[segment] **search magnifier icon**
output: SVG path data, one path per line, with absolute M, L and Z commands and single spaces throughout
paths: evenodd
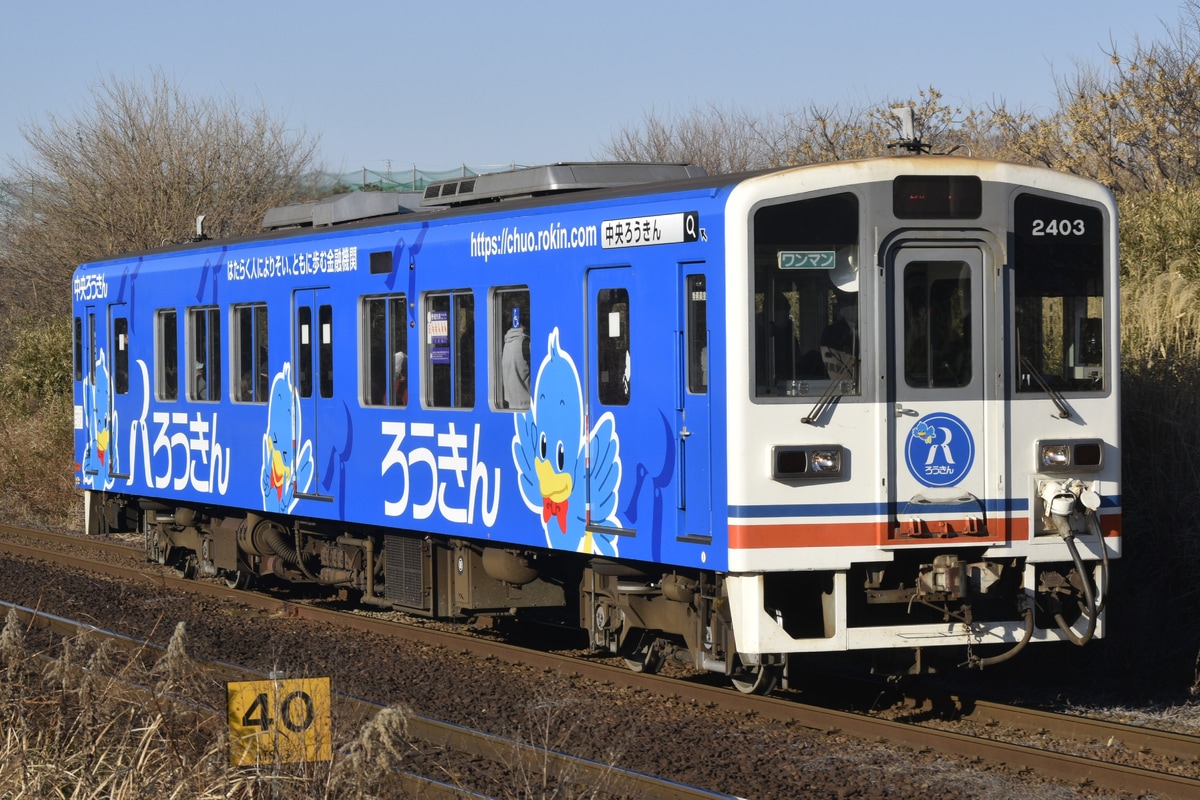
M 695 212 L 686 212 L 684 216 L 685 218 L 685 241 L 691 242 L 697 240 L 698 214 Z

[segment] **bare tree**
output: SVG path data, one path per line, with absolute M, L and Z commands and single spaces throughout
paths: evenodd
M 701 165 L 712 174 L 878 156 L 896 146 L 902 135 L 901 124 L 891 109 L 905 105 L 913 111 L 914 133 L 932 152 L 953 152 L 999 158 L 1022 155 L 1008 143 L 1009 132 L 986 110 L 947 106 L 940 91 L 931 87 L 919 91 L 916 99 L 890 100 L 873 105 L 820 107 L 815 105 L 768 115 L 756 115 L 739 108 L 697 107 L 683 114 L 664 118 L 652 112 L 644 117 L 641 129 L 625 128 L 617 133 L 604 150 L 606 156 L 625 160 L 680 161 Z
M 0 220 L 0 273 L 5 301 L 29 308 L 61 311 L 68 297 L 70 275 L 77 264 L 114 254 L 153 248 L 194 235 L 197 216 L 204 215 L 206 228 L 217 237 L 257 231 L 267 208 L 293 201 L 310 191 L 316 140 L 272 117 L 264 107 L 248 108 L 235 98 L 190 98 L 164 72 L 154 71 L 145 83 L 109 77 L 92 89 L 92 106 L 66 117 L 49 115 L 44 125 L 27 125 L 21 130 L 33 153 L 27 161 L 10 164 L 7 212 Z
M 762 119 L 741 108 L 711 106 L 695 107 L 674 116 L 662 117 L 651 111 L 645 115 L 640 129 L 627 127 L 617 132 L 602 151 L 603 157 L 625 161 L 684 162 L 701 166 L 712 175 L 747 171 L 772 166 L 768 154 L 777 146 L 780 132 L 775 121 Z
M 944 104 L 942 92 L 932 86 L 918 91 L 917 98 L 891 99 L 877 104 L 844 108 L 837 106 L 826 108 L 811 106 L 803 112 L 790 112 L 786 114 L 789 149 L 785 158 L 779 160 L 779 164 L 801 164 L 879 156 L 899 147 L 909 135 L 895 110 L 903 106 L 911 111 L 913 146 L 919 144 L 926 152 L 949 153 L 963 150 L 963 155 L 997 156 L 996 142 L 988 115 L 983 111 Z
M 1042 119 L 1029 114 L 1008 114 L 1001 109 L 996 120 L 1022 159 L 1098 179 L 1119 192 L 1126 192 L 1200 186 L 1200 0 L 1185 0 L 1177 27 L 1166 29 L 1164 38 L 1148 41 L 1137 39 L 1125 54 L 1112 42 L 1106 51 L 1110 68 L 1078 67 L 1073 75 L 1055 79 L 1059 107 L 1055 113 Z

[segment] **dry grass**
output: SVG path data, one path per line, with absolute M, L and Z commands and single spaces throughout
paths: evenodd
M 224 708 L 212 702 L 224 698 L 224 688 L 186 657 L 183 626 L 178 627 L 167 652 L 157 663 L 145 664 L 139 657 L 122 656 L 90 635 L 64 639 L 49 659 L 26 649 L 26 634 L 15 612 L 9 614 L 0 642 L 0 798 L 70 798 L 74 800 L 117 800 L 152 797 L 173 800 L 242 800 L 332 797 L 329 765 L 242 769 L 230 767 Z M 342 796 L 359 796 L 343 782 Z
M 11 523 L 66 527 L 82 525 L 82 503 L 74 485 L 72 467 L 73 439 L 71 398 L 59 395 L 48 397 L 37 416 L 22 416 L 0 410 L 0 441 L 6 443 L 0 449 L 0 489 L 5 499 L 6 519 Z
M 5 499 L 6 518 L 9 522 L 60 526 L 79 521 L 82 505 L 74 488 L 73 463 L 73 403 L 71 389 L 71 322 L 69 318 L 36 317 L 27 314 L 1 320 L 6 332 L 0 351 L 0 440 L 0 493 Z
M 163 656 L 149 661 L 147 650 L 130 654 L 91 632 L 63 639 L 39 653 L 28 642 L 42 638 L 26 629 L 14 609 L 10 610 L 0 633 L 0 799 L 141 800 L 305 800 L 325 798 L 410 796 L 416 790 L 402 772 L 431 773 L 441 782 L 459 786 L 459 775 L 475 785 L 486 785 L 489 796 L 514 800 L 568 799 L 613 796 L 603 788 L 562 776 L 550 778 L 551 762 L 532 766 L 518 755 L 519 745 L 493 769 L 479 769 L 474 758 L 455 757 L 451 752 L 424 747 L 409 734 L 410 710 L 394 707 L 382 710 L 359 729 L 339 733 L 335 724 L 332 761 L 303 764 L 265 764 L 252 767 L 231 767 L 225 683 L 188 656 L 185 625 L 179 623 Z M 535 739 L 556 730 L 562 719 L 534 731 Z M 551 740 L 531 743 L 549 750 L 562 750 Z
M 1132 682 L 1148 697 L 1183 691 L 1195 680 L 1194 666 L 1200 644 L 1200 587 L 1194 575 L 1200 562 L 1200 284 L 1173 270 L 1126 281 L 1122 296 L 1122 430 L 1123 480 L 1121 489 L 1126 555 L 1116 567 L 1110 612 L 1113 617 L 1111 646 L 1106 649 L 1120 673 L 1132 676 Z M 1185 237 L 1177 249 L 1190 250 Z

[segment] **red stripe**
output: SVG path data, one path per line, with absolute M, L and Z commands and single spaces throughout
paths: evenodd
M 940 542 L 965 545 L 1026 541 L 1029 537 L 1029 522 L 1025 517 L 989 519 L 987 535 L 960 534 L 945 536 L 934 533 L 919 537 L 899 536 L 887 522 L 834 523 L 788 523 L 757 525 L 730 524 L 729 531 L 730 549 L 800 548 L 863 546 L 871 547 L 910 544 L 917 546 Z M 1102 515 L 1101 521 L 1106 536 L 1121 536 L 1121 516 L 1117 514 Z M 949 520 L 950 529 L 961 530 L 967 528 L 967 520 Z

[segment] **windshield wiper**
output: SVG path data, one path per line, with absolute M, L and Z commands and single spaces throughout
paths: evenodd
M 1065 419 L 1070 418 L 1072 414 L 1063 396 L 1043 378 L 1039 371 L 1035 369 L 1028 357 L 1021 356 L 1021 363 L 1028 371 L 1028 372 L 1047 395 L 1053 402 L 1059 412 L 1058 417 Z
M 829 385 L 808 414 L 800 421 L 805 424 L 815 425 L 822 414 L 836 399 L 841 397 L 844 393 L 841 389 L 844 380 L 850 376 L 856 359 L 852 358 L 839 359 L 840 363 L 838 372 L 831 380 Z

